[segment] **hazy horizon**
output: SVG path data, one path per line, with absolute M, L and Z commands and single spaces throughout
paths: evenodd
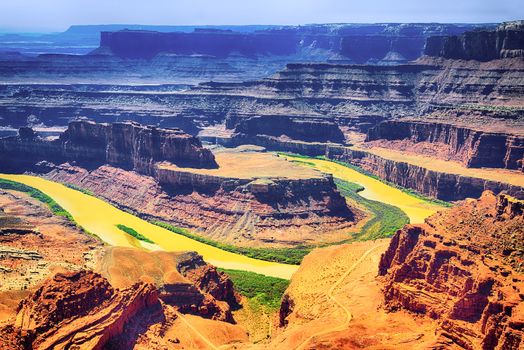
M 400 1 L 378 0 L 359 1 L 329 0 L 320 1 L 306 0 L 269 0 L 255 3 L 242 0 L 224 0 L 219 2 L 211 0 L 180 0 L 122 1 L 92 0 L 88 2 L 81 0 L 48 0 L 44 2 L 37 0 L 20 0 L 16 2 L 0 2 L 0 32 L 61 32 L 73 25 L 109 25 L 113 24 L 136 25 L 291 25 L 334 23 L 494 23 L 524 19 L 524 7 L 519 0 L 488 1 L 484 0 L 445 0 L 426 2 L 412 0 Z

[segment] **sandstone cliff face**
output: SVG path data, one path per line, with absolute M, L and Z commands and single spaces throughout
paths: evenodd
M 428 196 L 448 201 L 461 200 L 465 198 L 478 198 L 486 190 L 490 190 L 496 193 L 505 192 L 518 198 L 524 198 L 524 189 L 519 186 L 501 182 L 431 170 L 425 167 L 384 158 L 363 150 L 356 150 L 340 145 L 317 143 L 310 143 L 282 140 L 277 138 L 260 135 L 253 137 L 248 137 L 244 135 L 238 135 L 233 138 L 220 139 L 216 137 L 215 142 L 230 147 L 246 143 L 259 145 L 272 150 L 290 152 L 312 156 L 325 156 L 330 159 L 341 161 L 358 166 L 370 173 L 380 178 L 403 187 L 413 189 Z M 517 153 L 520 148 L 516 147 Z
M 235 132 L 250 136 L 263 135 L 275 136 L 278 137 L 283 135 L 292 139 L 313 142 L 329 142 L 344 143 L 344 136 L 341 130 L 334 122 L 328 121 L 316 120 L 312 118 L 308 119 L 298 119 L 288 118 L 281 116 L 255 116 L 250 118 L 243 118 L 238 121 L 234 127 Z M 231 124 L 226 121 L 226 125 Z
M 447 149 L 447 155 L 452 159 L 461 161 L 466 167 L 486 167 L 516 169 L 524 171 L 524 136 L 520 136 L 508 134 L 484 132 L 462 127 L 458 127 L 448 124 L 428 123 L 413 121 L 384 121 L 368 131 L 366 141 L 385 140 L 408 140 L 414 143 L 424 142 L 445 145 Z
M 169 222 L 177 226 L 192 228 L 197 232 L 212 239 L 242 245 L 292 246 L 297 244 L 316 240 L 327 235 L 345 231 L 362 217 L 362 213 L 354 208 L 349 208 L 330 177 L 294 180 L 278 179 L 271 181 L 262 181 L 224 178 L 177 171 L 160 172 L 158 180 L 150 177 L 108 166 L 103 166 L 91 171 L 82 168 L 63 165 L 54 168 L 47 176 L 53 180 L 70 183 L 89 190 L 122 208 L 130 210 L 151 219 Z
M 130 288 L 122 291 L 114 290 L 106 280 L 98 274 L 87 271 L 56 274 L 52 279 L 48 280 L 41 288 L 20 303 L 16 320 L 13 324 L 2 329 L 2 342 L 6 341 L 14 349 L 60 349 L 79 348 L 102 349 L 115 338 L 121 335 L 126 325 L 141 317 L 143 313 L 153 313 L 160 308 L 156 289 L 152 285 L 144 284 L 137 284 Z
M 63 153 L 67 158 L 75 160 L 82 160 L 82 157 L 95 162 L 105 161 L 109 164 L 133 169 L 144 172 L 151 172 L 151 167 L 154 162 L 166 161 L 183 166 L 202 167 L 207 168 L 218 167 L 210 150 L 203 149 L 199 141 L 195 138 L 178 130 L 159 129 L 152 127 L 146 127 L 136 123 L 125 123 L 99 124 L 83 121 L 70 122 L 65 133 L 61 135 L 60 140 L 63 146 Z
M 62 134 L 58 140 L 47 140 L 39 138 L 26 129 L 22 129 L 18 137 L 8 137 L 0 139 L 0 154 L 6 159 L 1 166 L 7 169 L 21 171 L 33 169 L 38 162 L 45 161 L 58 163 L 73 162 L 90 166 L 104 164 L 110 164 L 148 174 L 153 174 L 155 162 L 165 161 L 180 165 L 201 168 L 212 168 L 217 167 L 213 154 L 208 150 L 203 148 L 199 140 L 178 130 L 158 129 L 154 127 L 148 127 L 131 122 L 108 124 L 99 124 L 87 121 L 75 121 L 70 123 L 68 129 Z
M 478 198 L 484 190 L 490 190 L 496 193 L 504 191 L 513 196 L 520 198 L 524 198 L 524 190 L 522 187 L 505 183 L 474 177 L 463 176 L 431 170 L 424 167 L 388 159 L 379 156 L 365 151 L 353 150 L 341 147 L 329 147 L 326 151 L 327 156 L 332 159 L 339 160 L 356 165 L 373 174 L 385 180 L 401 186 L 405 188 L 410 188 L 429 196 L 447 201 L 451 201 L 460 200 L 466 198 Z
M 524 341 L 523 325 L 524 251 L 524 203 L 504 195 L 496 196 L 486 191 L 479 200 L 470 200 L 448 211 L 437 213 L 421 225 L 408 225 L 394 236 L 387 251 L 382 256 L 379 268 L 379 275 L 383 276 L 385 305 L 390 311 L 401 308 L 438 320 L 441 347 L 450 347 L 454 344 L 465 349 L 520 349 Z
M 438 56 L 453 59 L 460 59 L 486 61 L 502 58 L 520 57 L 524 57 L 524 21 L 516 21 L 501 24 L 494 30 L 484 30 L 468 31 L 459 36 L 437 37 L 429 37 L 426 44 L 425 50 L 425 54 L 431 56 Z
M 231 310 L 239 305 L 239 297 L 236 293 L 232 282 L 226 274 L 216 271 L 216 268 L 204 262 L 201 256 L 194 252 L 169 252 L 157 251 L 149 252 L 134 248 L 110 247 L 104 252 L 100 266 L 101 272 L 115 288 L 124 289 L 132 287 L 138 280 L 154 284 L 158 291 L 159 299 L 166 304 L 183 313 L 188 313 L 211 319 L 233 323 L 235 322 L 232 315 Z

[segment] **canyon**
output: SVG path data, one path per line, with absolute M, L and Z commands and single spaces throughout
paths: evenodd
M 375 349 L 379 348 L 521 350 L 524 343 L 524 20 L 495 24 L 317 24 L 294 26 L 146 26 L 136 25 L 74 26 L 65 32 L 40 36 L 0 35 L 0 276 L 0 349 Z
M 270 154 L 244 153 L 224 153 L 215 155 L 209 150 L 202 147 L 199 140 L 178 130 L 159 129 L 132 123 L 98 124 L 87 121 L 70 122 L 68 129 L 59 138 L 50 140 L 38 137 L 31 129 L 22 128 L 18 136 L 0 138 L 0 154 L 7 160 L 1 163 L 1 171 L 16 172 L 31 171 L 42 174 L 50 179 L 82 188 L 120 207 L 156 221 L 161 221 L 196 230 L 203 236 L 237 245 L 254 246 L 260 245 L 292 247 L 306 242 L 335 241 L 345 239 L 356 223 L 366 216 L 361 210 L 349 206 L 337 190 L 332 177 L 312 170 L 308 171 Z M 280 175 L 271 171 L 266 174 L 260 172 L 263 167 L 270 169 L 282 167 Z
M 503 195 L 497 197 L 486 191 L 479 200 L 471 200 L 446 212 L 442 212 L 429 218 L 424 225 L 407 226 L 395 234 L 388 249 L 382 256 L 379 267 L 379 275 L 383 276 L 385 285 L 384 289 L 385 305 L 389 310 L 405 309 L 438 320 L 438 331 L 441 344 L 456 344 L 466 349 L 518 349 L 522 346 L 523 288 L 522 270 L 523 256 L 523 202 Z
M 317 250 L 308 256 L 299 270 L 293 277 L 290 286 L 284 295 L 280 311 L 280 330 L 273 344 L 284 348 L 313 349 L 406 347 L 416 349 L 438 348 L 447 349 L 520 349 L 522 345 L 522 297 L 523 279 L 522 268 L 523 202 L 504 195 L 496 196 L 487 190 L 479 200 L 467 200 L 450 210 L 433 214 L 424 224 L 407 225 L 390 240 L 356 243 Z
M 411 57 L 413 61 L 392 65 L 378 65 L 369 61 L 341 62 L 333 61 L 288 63 L 285 68 L 263 78 L 238 82 L 210 81 L 184 86 L 169 85 L 83 84 L 5 84 L 0 91 L 2 124 L 17 128 L 27 124 L 56 126 L 85 115 L 99 122 L 114 122 L 128 119 L 165 128 L 176 127 L 207 142 L 229 146 L 255 144 L 274 150 L 320 155 L 339 153 L 356 155 L 342 160 L 359 165 L 365 151 L 375 174 L 389 181 L 441 199 L 454 200 L 478 196 L 486 189 L 497 191 L 506 190 L 520 198 L 522 191 L 521 174 L 508 172 L 509 181 L 501 180 L 498 171 L 483 171 L 481 176 L 470 176 L 467 169 L 471 167 L 515 170 L 521 173 L 524 154 L 522 143 L 523 128 L 522 111 L 524 84 L 521 39 L 522 23 L 515 21 L 474 31 L 455 33 L 436 33 L 429 30 L 425 54 Z M 152 43 L 151 50 L 172 50 L 174 54 L 185 54 L 176 38 L 207 37 L 225 38 L 250 36 L 266 38 L 286 36 L 284 28 L 250 33 L 207 29 L 189 33 L 171 34 L 128 30 L 106 33 L 100 50 L 123 50 L 120 54 L 125 56 L 127 39 L 137 35 Z M 431 47 L 437 38 L 460 38 L 466 47 L 476 48 L 479 41 L 488 47 L 474 49 L 468 57 L 456 57 Z M 461 163 L 464 167 L 452 166 L 453 171 L 437 170 L 415 161 L 399 161 L 403 154 L 427 156 Z M 409 169 L 397 177 L 387 164 Z M 348 150 L 327 151 L 331 143 L 347 146 Z M 506 53 L 488 57 L 481 54 L 488 50 Z M 399 151 L 386 158 L 383 149 Z M 198 42 L 209 50 L 206 39 Z M 335 30 L 320 26 L 319 32 Z M 402 35 L 398 27 L 390 32 Z M 421 185 L 420 178 L 428 179 Z M 230 55 L 226 52 L 216 55 Z
M 492 27 L 492 24 L 428 24 L 315 24 L 296 26 L 145 26 L 131 25 L 73 26 L 63 33 L 43 35 L 41 38 L 29 35 L 0 35 L 0 73 L 8 82 L 50 83 L 59 81 L 63 83 L 116 83 L 169 84 L 174 81 L 193 84 L 206 81 L 239 81 L 261 78 L 282 69 L 288 62 L 329 60 L 358 63 L 396 64 L 415 59 L 422 55 L 426 39 L 433 35 L 450 35 L 485 26 Z

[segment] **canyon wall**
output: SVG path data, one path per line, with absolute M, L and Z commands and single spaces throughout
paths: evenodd
M 500 133 L 484 132 L 464 127 L 459 127 L 447 124 L 421 122 L 417 121 L 385 121 L 368 130 L 366 141 L 385 140 L 408 140 L 414 143 L 427 142 L 433 144 L 441 144 L 447 147 L 447 155 L 452 159 L 461 161 L 466 167 L 486 167 L 524 170 L 524 136 Z
M 421 57 L 426 38 L 432 35 L 441 35 L 460 34 L 469 29 L 480 27 L 480 25 L 452 24 L 344 24 L 337 25 L 321 24 L 315 25 L 274 27 L 250 32 L 240 32 L 233 29 L 209 28 L 196 28 L 191 32 L 164 32 L 137 30 L 126 30 L 101 32 L 99 50 L 106 49 L 120 57 L 133 58 L 150 58 L 162 52 L 174 53 L 180 55 L 198 54 L 225 57 L 233 54 L 247 56 L 265 56 L 302 55 L 306 53 L 314 59 L 319 52 L 326 51 L 333 57 L 339 56 L 357 63 L 365 63 L 370 61 L 387 63 L 403 62 Z
M 382 179 L 405 188 L 410 188 L 429 196 L 447 201 L 453 201 L 468 198 L 478 198 L 484 190 L 490 190 L 498 194 L 503 191 L 520 198 L 524 198 L 524 188 L 506 183 L 484 179 L 479 177 L 472 177 L 438 171 L 431 170 L 425 167 L 389 159 L 364 151 L 354 150 L 338 147 L 333 147 L 327 149 L 327 156 L 332 159 L 338 160 L 359 166 L 366 171 Z
M 5 349 L 54 349 L 61 348 L 104 349 L 108 348 L 127 349 L 139 346 L 146 348 L 157 348 L 160 344 L 182 342 L 177 338 L 176 319 L 187 313 L 220 321 L 234 323 L 229 306 L 238 306 L 238 298 L 229 277 L 204 262 L 196 253 L 148 252 L 132 248 L 113 247 L 108 249 L 100 266 L 105 266 L 107 278 L 96 272 L 85 270 L 59 273 L 48 279 L 37 289 L 19 303 L 15 319 L 11 319 L 0 327 L 0 348 Z M 213 323 L 218 330 L 225 326 Z M 146 279 L 152 283 L 142 282 Z M 121 264 L 127 264 L 123 269 Z
M 439 344 L 453 343 L 463 349 L 521 349 L 524 341 L 523 325 L 524 317 L 524 277 L 523 273 L 524 239 L 524 203 L 503 195 L 497 197 L 486 191 L 479 200 L 470 200 L 448 211 L 440 212 L 428 218 L 425 224 L 409 225 L 398 231 L 392 239 L 389 247 L 380 260 L 379 273 L 384 283 L 384 300 L 386 308 L 392 311 L 403 309 L 436 320 L 438 325 Z
M 524 57 L 524 21 L 515 21 L 501 24 L 494 30 L 480 30 L 468 31 L 460 35 L 429 37 L 426 44 L 424 52 L 426 55 L 442 57 L 449 59 L 458 59 L 484 61 L 488 61 L 503 58 Z
M 39 162 L 44 161 L 62 163 L 70 161 L 91 166 L 103 164 L 109 164 L 153 175 L 155 163 L 164 161 L 183 166 L 189 166 L 199 168 L 217 168 L 212 152 L 203 148 L 198 139 L 175 129 L 161 129 L 145 126 L 132 122 L 105 124 L 99 124 L 87 121 L 73 121 L 69 125 L 67 130 L 56 140 L 49 140 L 40 138 L 29 128 L 22 128 L 17 136 L 0 138 L 0 153 L 7 159 L 2 166 L 7 169 L 20 171 L 27 167 L 33 167 Z
M 243 246 L 252 246 L 287 247 L 339 237 L 363 217 L 363 213 L 353 207 L 348 206 L 336 187 L 331 177 L 295 180 L 283 179 L 260 179 L 244 180 L 223 178 L 171 171 L 164 174 L 161 171 L 159 179 L 108 166 L 103 166 L 93 170 L 64 165 L 53 168 L 46 176 L 52 180 L 73 184 L 90 191 L 123 209 L 131 211 L 149 220 L 168 222 L 176 226 L 190 228 L 194 233 L 218 241 Z
M 161 26 L 118 25 L 98 26 L 74 26 L 65 32 L 40 36 L 16 35 L 12 38 L 0 36 L 0 74 L 5 82 L 16 84 L 23 82 L 30 83 L 100 84 L 171 84 L 175 83 L 194 84 L 207 81 L 237 82 L 262 78 L 284 68 L 287 63 L 309 61 L 323 62 L 328 61 L 380 64 L 395 64 L 408 62 L 421 56 L 426 38 L 432 35 L 444 35 L 459 34 L 472 29 L 485 26 L 476 24 L 428 24 L 322 24 L 295 26 Z
M 387 181 L 405 188 L 409 188 L 428 196 L 447 201 L 454 201 L 466 198 L 478 198 L 486 189 L 497 193 L 504 191 L 515 197 L 524 198 L 524 188 L 504 182 L 489 180 L 478 177 L 465 176 L 441 171 L 431 170 L 425 167 L 404 162 L 385 158 L 365 150 L 359 150 L 340 145 L 324 143 L 311 143 L 282 140 L 277 138 L 260 135 L 250 137 L 240 134 L 230 138 L 214 138 L 213 142 L 229 147 L 235 147 L 241 144 L 253 144 L 265 147 L 269 150 L 296 153 L 315 157 L 324 156 L 330 159 L 347 163 L 357 166 L 369 173 Z
M 232 243 L 248 245 L 293 246 L 322 239 L 342 240 L 345 231 L 365 216 L 361 211 L 348 205 L 337 189 L 331 176 L 315 173 L 304 176 L 271 176 L 259 177 L 256 172 L 241 176 L 233 173 L 224 177 L 217 168 L 217 173 L 200 171 L 194 167 L 219 167 L 212 152 L 202 147 L 199 140 L 177 130 L 164 130 L 131 123 L 99 124 L 86 121 L 71 122 L 69 128 L 57 139 L 52 140 L 40 138 L 30 128 L 22 128 L 17 136 L 0 138 L 0 154 L 4 160 L 0 165 L 1 172 L 33 172 L 44 174 L 51 179 L 86 189 L 120 207 L 151 219 L 163 221 L 179 226 L 190 228 L 209 238 Z
M 121 335 L 126 327 L 133 323 L 138 323 L 147 317 L 149 312 L 153 315 L 161 310 L 156 289 L 150 284 L 139 283 L 126 290 L 115 290 L 101 275 L 88 271 L 80 271 L 57 274 L 30 296 L 20 303 L 18 313 L 13 324 L 1 328 L 3 346 L 12 349 L 37 349 L 81 347 L 96 349 L 102 349 L 114 339 Z M 134 334 L 128 334 L 131 339 Z

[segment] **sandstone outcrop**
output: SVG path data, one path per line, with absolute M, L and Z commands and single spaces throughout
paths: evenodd
M 200 234 L 215 240 L 242 245 L 294 246 L 298 243 L 313 242 L 321 238 L 326 239 L 333 234 L 337 237 L 355 224 L 363 215 L 358 209 L 348 207 L 344 199 L 336 189 L 332 178 L 326 177 L 307 179 L 277 179 L 270 181 L 261 181 L 242 179 L 231 179 L 178 171 L 168 172 L 169 178 L 160 177 L 160 183 L 154 178 L 125 170 L 104 165 L 92 171 L 66 164 L 56 167 L 46 175 L 51 179 L 72 184 L 89 190 L 122 208 L 133 211 L 147 218 L 168 222 L 178 226 L 191 228 Z
M 524 339 L 523 326 L 524 250 L 524 203 L 506 195 L 496 196 L 486 191 L 479 200 L 469 200 L 448 211 L 438 213 L 428 218 L 424 225 L 408 225 L 394 236 L 387 251 L 382 256 L 379 268 L 379 274 L 385 283 L 384 288 L 385 306 L 390 310 L 405 309 L 438 321 L 439 343 L 443 347 L 455 345 L 465 349 L 521 349 Z
M 246 143 L 259 145 L 271 150 L 297 153 L 310 156 L 324 156 L 330 159 L 340 161 L 358 166 L 370 173 L 382 179 L 405 188 L 410 188 L 428 196 L 448 201 L 461 200 L 465 198 L 478 198 L 486 190 L 490 190 L 496 193 L 505 192 L 518 198 L 524 198 L 524 187 L 504 181 L 491 180 L 476 176 L 468 176 L 442 171 L 432 170 L 425 166 L 420 166 L 404 161 L 389 159 L 373 153 L 367 150 L 356 149 L 340 145 L 324 143 L 312 143 L 284 140 L 278 138 L 261 135 L 249 137 L 242 135 L 237 135 L 232 138 L 215 138 L 216 143 L 231 147 Z M 518 152 L 520 147 L 516 146 L 514 152 Z
M 483 30 L 468 31 L 460 35 L 441 37 L 429 37 L 425 47 L 425 54 L 431 56 L 438 56 L 450 59 L 459 59 L 483 61 L 487 61 L 501 58 L 524 57 L 524 21 L 515 21 L 501 24 L 494 30 L 485 29 Z
M 199 140 L 179 130 L 165 129 L 144 126 L 131 122 L 107 124 L 99 124 L 87 121 L 72 121 L 67 130 L 56 140 L 48 140 L 37 137 L 31 129 L 25 128 L 20 129 L 18 136 L 0 139 L 0 153 L 7 159 L 3 167 L 22 168 L 29 167 L 28 171 L 37 163 L 41 161 L 55 162 L 59 164 L 69 161 L 90 166 L 101 164 L 110 164 L 148 174 L 153 174 L 155 162 L 165 161 L 182 166 L 212 168 L 217 166 L 212 153 L 208 150 L 203 148 Z M 17 154 L 17 157 L 7 156 Z
M 164 303 L 172 306 L 177 310 L 183 313 L 188 313 L 211 319 L 233 323 L 235 323 L 231 311 L 239 306 L 239 297 L 235 291 L 232 282 L 226 274 L 217 271 L 215 267 L 204 262 L 201 256 L 193 252 L 169 252 L 157 251 L 149 252 L 134 248 L 112 247 L 105 251 L 99 265 L 99 269 L 115 288 L 123 289 L 132 287 L 136 280 L 151 283 L 157 288 L 159 297 Z
M 2 281 L 0 285 L 0 322 L 6 317 L 12 315 L 13 308 L 8 306 L 17 302 L 46 278 L 50 275 L 60 271 L 74 271 L 87 268 L 93 268 L 98 254 L 102 249 L 102 243 L 93 237 L 88 235 L 70 222 L 67 218 L 53 214 L 46 205 L 21 192 L 0 190 L 0 277 Z
M 301 140 L 309 142 L 325 142 L 344 143 L 344 136 L 338 125 L 330 121 L 317 120 L 313 118 L 302 119 L 295 119 L 277 115 L 278 116 L 257 116 L 239 119 L 237 123 L 232 123 L 230 119 L 226 121 L 226 126 L 233 127 L 235 132 L 249 136 L 265 135 L 278 137 L 284 135 L 289 138 L 296 140 Z
M 87 271 L 80 271 L 58 274 L 50 279 L 34 293 L 20 303 L 15 322 L 10 326 L 4 328 L 0 331 L 4 340 L 11 341 L 11 345 L 19 344 L 12 349 L 56 349 L 79 348 L 102 349 L 123 332 L 125 328 L 142 317 L 147 313 L 161 312 L 161 306 L 158 300 L 157 291 L 152 285 L 142 283 L 125 290 L 114 290 L 106 279 L 95 273 Z M 127 334 L 131 339 L 134 334 Z
M 337 190 L 332 177 L 316 173 L 296 177 L 293 173 L 276 176 L 266 170 L 266 175 L 260 176 L 260 169 L 248 169 L 242 174 L 220 169 L 206 172 L 207 168 L 219 167 L 211 150 L 203 148 L 198 139 L 176 130 L 167 130 L 141 126 L 135 123 L 98 124 L 85 121 L 71 122 L 69 128 L 55 140 L 42 139 L 27 129 L 23 129 L 19 136 L 0 138 L 0 155 L 5 155 L 6 161 L 0 164 L 1 171 L 18 172 L 30 171 L 48 175 L 52 179 L 85 188 L 117 205 L 145 216 L 185 227 L 195 228 L 211 238 L 233 242 L 240 240 L 244 243 L 252 244 L 264 242 L 271 245 L 294 245 L 305 242 L 298 236 L 306 234 L 306 240 L 316 240 L 315 235 L 323 231 L 322 240 L 331 235 L 330 241 L 342 240 L 343 231 L 352 226 L 364 216 L 358 209 L 350 208 Z M 268 162 L 269 166 L 287 165 L 280 163 Z M 249 156 L 238 161 L 250 163 Z
M 396 140 L 409 140 L 411 146 L 421 142 L 439 145 L 446 148 L 445 154 L 449 159 L 458 160 L 468 167 L 486 167 L 516 169 L 524 171 L 524 136 L 500 133 L 484 132 L 464 127 L 459 127 L 449 124 L 431 123 L 416 121 L 394 120 L 380 123 L 368 131 L 366 141 L 385 140 L 391 141 Z M 388 143 L 387 147 L 394 147 L 394 144 Z

